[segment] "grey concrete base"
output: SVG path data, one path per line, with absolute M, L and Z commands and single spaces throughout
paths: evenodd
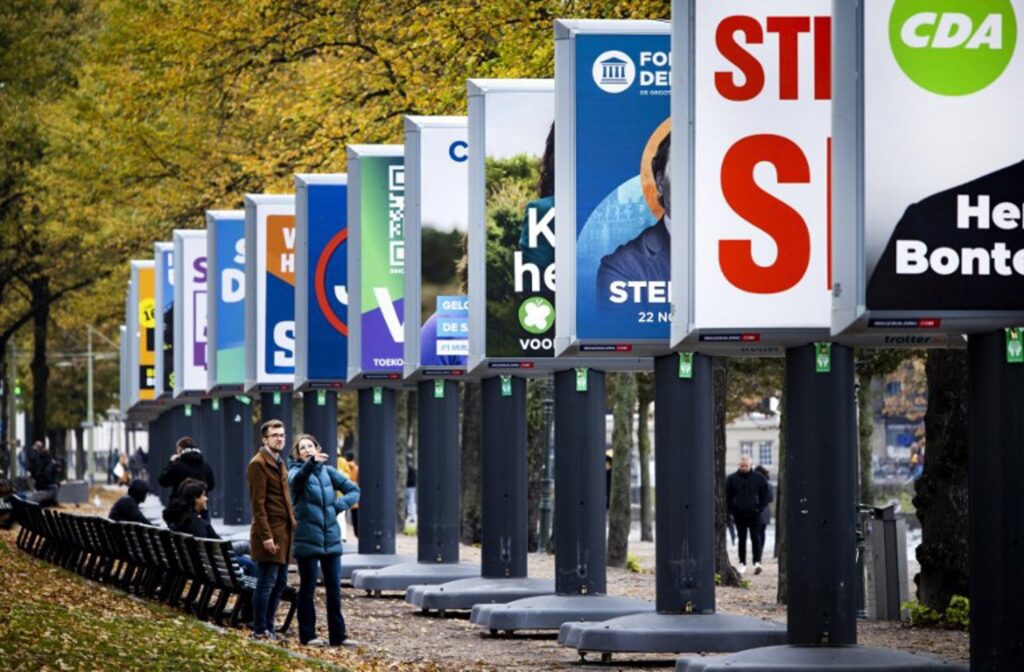
M 341 577 L 342 581 L 351 580 L 354 572 L 358 570 L 379 569 L 398 564 L 414 562 L 415 558 L 407 555 L 389 554 L 364 554 L 354 553 L 342 555 Z
M 650 653 L 698 652 L 732 652 L 746 649 L 786 644 L 787 635 L 785 626 L 755 618 L 728 614 L 676 614 L 642 613 L 595 623 L 564 623 L 559 631 L 559 643 L 579 650 L 581 654 L 588 652 L 611 653 L 615 652 Z
M 554 581 L 550 579 L 524 578 L 468 578 L 437 585 L 412 585 L 406 593 L 406 602 L 427 611 L 462 610 L 469 610 L 478 604 L 502 604 L 526 598 L 554 594 Z
M 726 656 L 700 657 L 687 657 L 679 659 L 676 666 L 677 672 L 780 672 L 784 671 L 829 672 L 918 672 L 949 671 L 968 672 L 967 664 L 951 663 L 931 656 L 884 649 L 855 646 L 778 646 L 748 650 Z
M 343 549 L 342 551 L 343 555 L 352 555 L 358 553 L 358 543 L 345 542 L 343 545 Z
M 471 622 L 489 628 L 494 634 L 498 631 L 511 632 L 518 630 L 557 630 L 565 623 L 573 621 L 601 621 L 644 612 L 654 612 L 654 604 L 637 599 L 596 594 L 588 595 L 550 595 L 523 599 L 506 604 L 479 604 L 471 611 Z
M 424 563 L 415 561 L 390 566 L 380 569 L 366 569 L 353 572 L 352 583 L 355 588 L 373 592 L 390 591 L 405 591 L 410 586 L 416 584 L 439 584 L 479 575 L 480 569 L 478 565 L 447 563 Z

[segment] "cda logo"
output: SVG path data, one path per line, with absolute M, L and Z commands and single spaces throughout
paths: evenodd
M 906 75 L 919 86 L 933 93 L 949 96 L 968 95 L 984 89 L 1000 77 L 1012 59 L 1016 43 L 1017 31 L 1016 19 L 1011 0 L 894 0 L 889 19 L 889 41 L 895 60 Z
M 621 51 L 614 50 L 603 53 L 596 58 L 592 68 L 592 74 L 595 84 L 603 91 L 607 93 L 618 94 L 628 89 L 634 81 L 636 76 L 636 67 L 631 57 Z

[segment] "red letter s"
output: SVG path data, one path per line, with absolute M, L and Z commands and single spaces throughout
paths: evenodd
M 751 240 L 719 240 L 719 264 L 727 280 L 741 290 L 759 294 L 779 293 L 792 288 L 803 278 L 810 260 L 810 236 L 804 219 L 789 206 L 761 189 L 754 180 L 753 173 L 757 164 L 765 160 L 775 166 L 778 183 L 810 183 L 810 169 L 804 153 L 793 141 L 777 135 L 753 135 L 736 142 L 724 156 L 721 171 L 722 190 L 727 203 L 739 216 L 771 236 L 774 240 L 778 250 L 776 259 L 771 266 L 759 266 L 752 257 Z

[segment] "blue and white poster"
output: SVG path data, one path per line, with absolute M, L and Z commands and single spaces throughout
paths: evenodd
M 209 303 L 208 330 L 207 385 L 210 391 L 240 392 L 245 380 L 245 214 L 243 210 L 222 210 L 206 212 L 207 232 L 208 288 L 212 299 Z
M 468 304 L 465 278 L 460 278 L 458 261 L 462 259 L 468 225 L 468 150 L 466 117 L 432 117 L 410 116 L 405 118 L 405 165 L 406 187 L 405 214 L 406 270 L 405 275 L 405 326 L 404 367 L 407 378 L 463 375 L 469 350 Z
M 295 361 L 295 198 L 291 195 L 248 194 L 245 198 L 246 220 L 246 247 L 248 262 L 246 266 L 246 391 L 287 391 L 293 388 Z
M 348 347 L 348 300 L 347 277 L 348 229 L 347 225 L 348 187 L 346 174 L 296 175 L 296 273 L 295 277 L 296 357 L 295 382 L 297 389 L 341 387 L 347 377 Z
M 671 325 L 670 280 L 670 97 L 670 37 L 663 23 L 662 34 L 578 34 L 569 44 L 574 44 L 573 113 L 569 131 L 573 133 L 571 164 L 574 178 L 564 182 L 574 192 L 563 200 L 561 183 L 556 182 L 558 203 L 568 203 L 575 228 L 575 326 L 573 340 L 584 353 L 589 340 L 592 347 L 631 351 L 625 343 L 668 340 Z M 561 80 L 556 75 L 556 101 L 561 104 Z M 593 342 L 604 339 L 616 345 L 601 346 Z M 564 116 L 559 104 L 557 126 Z

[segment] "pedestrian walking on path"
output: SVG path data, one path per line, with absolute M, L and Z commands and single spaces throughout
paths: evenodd
M 760 474 L 752 470 L 752 458 L 748 455 L 742 455 L 738 470 L 729 476 L 726 481 L 726 498 L 728 513 L 732 515 L 735 522 L 739 539 L 738 548 L 740 566 L 738 570 L 741 575 L 747 571 L 746 550 L 748 534 L 751 542 L 755 575 L 761 573 L 762 546 L 763 542 L 759 534 L 760 514 L 769 504 L 769 489 L 767 480 Z

